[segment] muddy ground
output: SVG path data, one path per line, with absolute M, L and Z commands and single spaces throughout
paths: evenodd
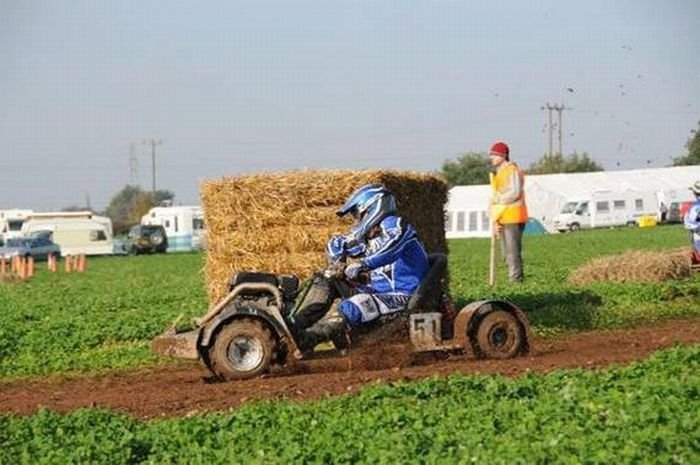
M 700 342 L 700 318 L 664 322 L 657 325 L 624 330 L 586 332 L 548 340 L 535 339 L 531 353 L 527 356 L 509 360 L 475 360 L 453 355 L 439 354 L 413 354 L 407 344 L 384 347 L 381 354 L 371 355 L 357 351 L 342 359 L 317 359 L 282 368 L 263 378 L 233 382 L 214 382 L 206 369 L 195 363 L 91 377 L 89 376 L 0 383 L 0 413 L 31 414 L 41 407 L 67 412 L 83 407 L 102 407 L 131 414 L 141 418 L 169 417 L 232 409 L 255 399 L 286 399 L 301 401 L 354 392 L 368 384 L 401 380 L 414 380 L 437 375 L 442 376 L 454 373 L 498 373 L 510 376 L 516 376 L 527 371 L 547 372 L 559 368 L 594 368 L 615 364 L 621 364 L 646 357 L 658 349 L 670 347 L 677 343 L 696 344 Z

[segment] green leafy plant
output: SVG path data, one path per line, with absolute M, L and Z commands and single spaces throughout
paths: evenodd
M 429 463 L 627 463 L 690 464 L 700 461 L 700 419 L 696 408 L 700 394 L 700 346 L 666 349 L 648 360 L 602 371 L 569 370 L 543 374 L 529 374 L 515 380 L 499 376 L 454 376 L 411 383 L 401 382 L 370 387 L 353 395 L 300 404 L 283 401 L 250 404 L 233 412 L 144 422 L 125 415 L 101 410 L 83 410 L 64 415 L 44 410 L 30 417 L 0 416 L 0 463 L 239 463 L 243 464 L 318 463 L 424 464 Z

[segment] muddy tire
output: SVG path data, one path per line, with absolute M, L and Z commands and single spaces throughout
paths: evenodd
M 224 380 L 245 379 L 256 377 L 266 372 L 275 356 L 276 344 L 270 331 L 258 320 L 246 318 L 231 321 L 219 332 L 209 352 L 210 369 L 219 377 Z
M 484 358 L 504 359 L 513 357 L 520 353 L 523 347 L 524 340 L 522 328 L 515 316 L 503 310 L 497 310 L 487 314 L 480 322 L 476 331 L 476 340 L 479 351 Z

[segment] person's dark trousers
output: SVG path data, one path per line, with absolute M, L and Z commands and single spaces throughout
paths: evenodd
M 508 268 L 509 280 L 512 282 L 522 282 L 524 278 L 522 259 L 522 236 L 525 228 L 525 224 L 503 224 L 501 233 L 502 239 L 501 243 L 503 255 Z

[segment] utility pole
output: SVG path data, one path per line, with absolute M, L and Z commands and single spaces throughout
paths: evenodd
M 163 141 L 161 140 L 157 140 L 152 138 L 150 139 L 144 139 L 142 143 L 151 147 L 152 167 L 152 191 L 153 199 L 155 202 L 156 182 L 156 162 L 155 164 L 156 146 L 158 145 L 162 145 Z
M 129 145 L 129 159 L 130 177 L 130 181 L 131 185 L 136 186 L 138 183 L 138 161 L 136 157 L 136 145 L 133 141 Z
M 550 158 L 554 157 L 553 146 L 553 131 L 554 127 L 552 121 L 552 110 L 557 111 L 557 118 L 558 146 L 558 154 L 563 156 L 563 147 L 562 124 L 562 111 L 572 109 L 562 104 L 550 104 L 548 101 L 545 105 L 541 107 L 541 110 L 547 110 L 548 112 L 547 126 L 548 136 L 548 148 L 546 156 Z
M 553 143 L 552 134 L 553 125 L 552 127 L 552 114 L 553 106 L 547 101 L 544 106 L 541 107 L 541 110 L 547 110 L 547 120 L 546 124 L 547 132 L 547 139 L 548 141 L 547 150 L 544 157 L 549 158 L 553 157 L 552 147 Z
M 563 138 L 562 136 L 563 132 L 562 115 L 562 111 L 571 109 L 570 107 L 566 107 L 562 104 L 554 106 L 554 110 L 558 112 L 558 121 L 557 125 L 558 133 L 558 151 L 559 155 L 563 156 Z

